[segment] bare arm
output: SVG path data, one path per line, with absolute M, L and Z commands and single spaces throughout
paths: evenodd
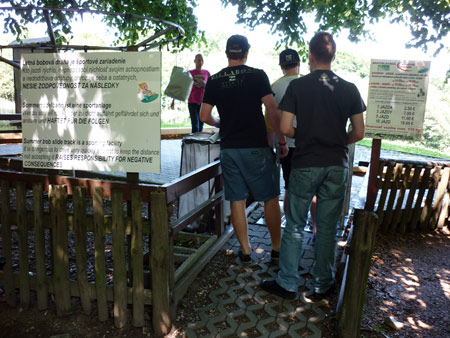
M 280 128 L 282 133 L 286 136 L 293 138 L 295 138 L 295 130 L 293 126 L 293 122 L 295 115 L 291 113 L 286 111 L 282 111 Z
M 279 141 L 279 152 L 280 158 L 286 157 L 288 153 L 288 149 L 286 144 L 286 140 L 285 136 L 281 133 L 280 126 L 280 113 L 274 98 L 273 94 L 268 94 L 261 99 L 266 108 L 267 116 L 271 125 L 275 132 Z
M 205 123 L 213 126 L 219 128 L 220 126 L 220 120 L 213 116 L 212 114 L 212 110 L 213 106 L 209 104 L 205 103 L 202 103 L 200 113 L 200 120 Z
M 352 130 L 347 133 L 347 144 L 351 144 L 357 142 L 362 139 L 364 138 L 364 130 L 365 130 L 363 113 L 359 113 L 361 114 L 356 114 L 351 116 L 350 119 L 352 127 Z

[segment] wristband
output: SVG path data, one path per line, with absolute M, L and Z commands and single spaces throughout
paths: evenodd
M 279 143 L 280 146 L 284 146 L 288 144 L 286 143 Z

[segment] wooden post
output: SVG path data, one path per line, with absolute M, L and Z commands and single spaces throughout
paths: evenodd
M 127 315 L 127 278 L 125 258 L 125 234 L 123 208 L 123 194 L 121 190 L 115 189 L 112 192 L 112 239 L 113 243 L 112 250 L 114 274 L 114 282 L 113 286 L 114 294 L 114 320 L 116 328 L 121 328 L 126 325 Z
M 1 213 L 1 232 L 2 238 L 3 254 L 5 258 L 5 265 L 3 270 L 4 278 L 5 294 L 7 303 L 11 306 L 16 306 L 16 296 L 13 276 L 12 265 L 12 237 L 10 219 L 10 193 L 9 182 L 5 180 L 1 180 L 1 206 L 2 204 Z
M 152 208 L 150 234 L 151 232 L 151 250 L 150 254 L 152 283 L 152 307 L 153 311 L 152 316 L 153 327 L 156 335 L 165 335 L 170 332 L 172 325 L 172 319 L 170 315 L 169 273 L 169 269 L 173 269 L 173 266 L 169 266 L 170 259 L 169 258 L 169 226 L 167 208 L 166 196 L 165 192 L 156 191 L 151 193 L 151 202 Z
M 420 228 L 423 232 L 429 230 L 429 226 L 432 214 L 432 207 L 434 195 L 439 183 L 440 175 L 441 171 L 441 167 L 435 167 L 432 172 L 431 183 L 428 190 L 426 199 L 425 204 L 420 217 Z
M 28 227 L 27 223 L 25 199 L 26 192 L 25 183 L 23 182 L 17 182 L 16 189 L 16 206 L 19 249 L 19 274 L 20 296 L 21 307 L 28 308 L 30 300 L 30 291 L 29 268 L 28 245 Z
M 414 196 L 415 196 L 422 169 L 421 166 L 414 165 L 414 171 L 408 195 L 408 198 L 405 207 L 405 212 L 401 220 L 400 227 L 400 232 L 406 232 L 407 228 L 411 228 L 410 222 L 412 218 L 413 212 L 413 208 Z
M 443 204 L 444 197 L 448 187 L 450 175 L 450 167 L 443 168 L 443 169 L 437 189 L 436 198 L 435 196 L 434 204 L 432 207 L 432 212 L 430 221 L 428 227 L 429 230 L 434 230 L 438 225 L 439 218 Z M 447 206 L 443 206 L 448 208 L 448 201 Z
M 86 196 L 85 189 L 81 187 L 76 187 L 73 193 L 74 217 L 74 222 L 73 226 L 75 243 L 77 275 L 77 282 L 80 295 L 80 300 L 85 314 L 90 316 L 91 310 L 91 304 L 89 286 L 87 274 L 87 237 L 86 214 Z
M 45 247 L 44 226 L 43 221 L 44 217 L 43 212 L 43 186 L 39 183 L 33 184 L 34 213 L 35 248 L 36 264 L 36 278 L 37 300 L 37 305 L 39 310 L 45 310 L 48 306 L 48 291 L 45 261 Z
M 353 233 L 351 241 L 345 270 L 337 307 L 338 317 L 338 336 L 344 338 L 360 338 L 360 328 L 366 289 L 366 285 L 368 277 L 377 229 L 376 223 L 377 215 L 372 212 L 356 209 L 354 217 Z
M 365 206 L 365 210 L 373 212 L 377 196 L 377 175 L 378 171 L 380 154 L 381 150 L 381 139 L 377 138 L 373 138 L 372 140 L 371 159 L 369 173 L 369 181 Z
M 217 236 L 221 236 L 224 232 L 224 199 L 225 198 L 221 197 L 221 201 L 215 206 L 215 232 Z M 215 191 L 216 194 L 222 190 L 223 190 L 223 180 L 222 175 L 215 177 L 214 183 L 214 187 Z
M 390 231 L 392 228 L 391 219 L 392 221 L 393 210 L 396 199 L 398 185 L 398 181 L 399 177 L 402 173 L 403 169 L 403 164 L 399 164 L 398 162 L 395 166 L 393 176 L 388 202 L 387 204 L 382 226 L 383 227 L 383 231 Z M 388 228 L 391 227 L 391 229 Z
M 377 222 L 377 226 L 378 226 L 382 223 L 384 216 L 384 209 L 387 197 L 387 194 L 389 189 L 391 185 L 391 181 L 395 165 L 395 162 L 391 161 L 388 161 L 387 166 L 386 174 L 384 176 L 384 180 L 380 197 L 378 204 L 377 210 L 376 212 L 378 217 Z
M 428 187 L 430 178 L 431 168 L 430 166 L 426 166 L 424 171 L 420 184 L 418 196 L 416 200 L 413 213 L 412 218 L 410 225 L 410 230 L 413 231 L 417 228 L 420 216 L 422 211 L 422 206 L 421 208 L 423 197 L 424 199 L 425 192 Z
M 71 309 L 71 305 L 69 277 L 68 246 L 67 206 L 67 195 L 66 188 L 61 185 L 52 185 L 49 193 L 52 226 L 54 239 L 53 244 L 53 271 L 54 269 L 53 279 L 55 300 L 57 315 L 60 316 L 67 315 Z
M 400 233 L 405 233 L 407 227 L 401 228 L 396 226 L 399 224 L 404 213 L 402 209 L 403 203 L 409 183 L 409 181 L 412 165 L 410 164 L 406 164 L 405 172 L 401 175 L 399 175 L 400 192 L 397 198 L 395 209 L 393 216 L 392 225 L 392 231 L 397 231 L 397 228 Z
M 105 230 L 104 221 L 103 198 L 103 189 L 100 187 L 95 187 L 92 194 L 93 198 L 94 220 L 94 246 L 95 250 L 94 254 L 95 266 L 95 277 L 96 295 L 98 311 L 98 316 L 100 321 L 104 321 L 108 320 L 108 310 L 106 290 L 106 277 L 105 254 Z
M 131 251 L 130 259 L 132 267 L 133 278 L 132 279 L 133 283 L 132 287 L 133 319 L 133 326 L 138 327 L 144 326 L 144 299 L 143 297 L 144 293 L 143 270 L 143 250 L 142 231 L 141 198 L 141 192 L 138 190 L 133 190 L 131 194 L 132 198 L 131 202 L 132 204 L 132 215 L 131 238 Z

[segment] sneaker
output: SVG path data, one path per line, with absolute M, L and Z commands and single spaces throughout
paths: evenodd
M 272 250 L 271 253 L 271 261 L 273 261 L 278 262 L 279 260 L 280 252 L 275 250 Z
M 276 280 L 262 280 L 261 285 L 262 289 L 270 293 L 274 294 L 283 298 L 293 300 L 296 296 L 296 292 L 291 292 L 286 290 L 277 283 Z
M 242 264 L 243 263 L 248 263 L 252 262 L 251 255 L 252 254 L 244 254 L 240 249 L 238 255 L 238 256 Z
M 336 283 L 334 283 L 326 292 L 322 293 L 314 292 L 312 298 L 316 300 L 320 300 L 333 296 L 336 291 L 337 287 Z

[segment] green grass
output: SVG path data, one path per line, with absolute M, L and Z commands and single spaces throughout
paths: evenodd
M 429 156 L 433 157 L 449 159 L 450 158 L 450 154 L 446 154 L 430 149 L 425 148 L 419 145 L 411 144 L 404 141 L 400 141 L 382 140 L 381 145 L 381 150 L 388 150 L 401 152 L 419 155 Z M 357 143 L 358 145 L 368 147 L 372 147 L 372 139 L 366 138 Z
M 161 124 L 161 128 L 179 128 L 177 127 L 186 128 L 191 128 L 191 124 L 189 123 L 180 123 L 170 124 L 162 122 Z

